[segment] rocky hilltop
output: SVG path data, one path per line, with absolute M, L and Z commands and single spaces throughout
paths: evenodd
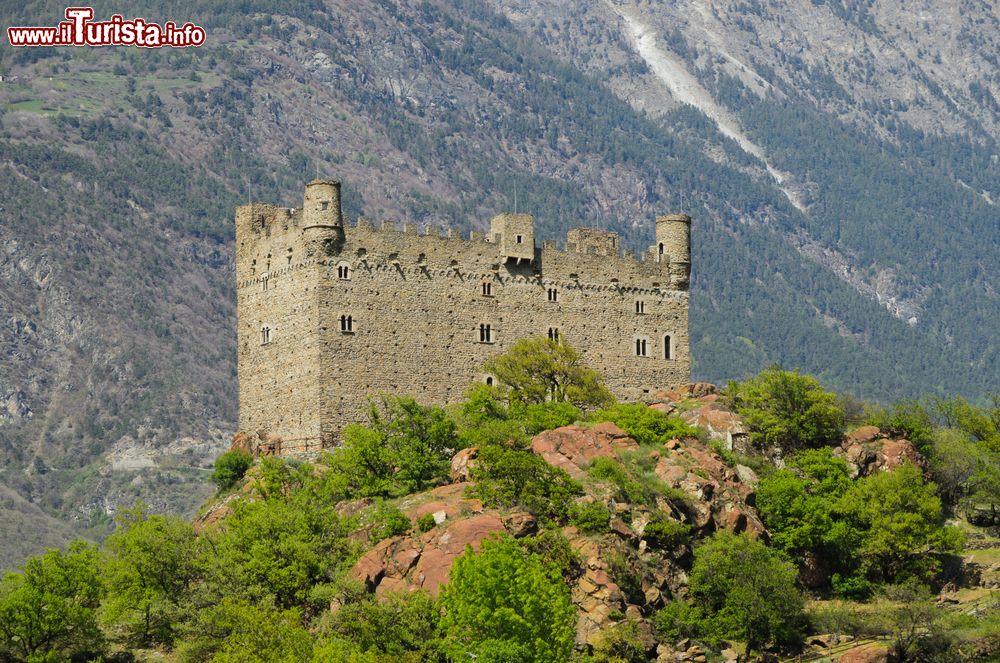
M 695 218 L 691 337 L 697 378 L 720 381 L 745 376 L 775 361 L 824 376 L 830 384 L 863 397 L 887 399 L 946 391 L 976 397 L 998 384 L 996 339 L 982 333 L 1000 319 L 996 266 L 998 178 L 997 8 L 989 3 L 812 1 L 616 2 L 473 2 L 466 0 L 277 3 L 252 0 L 240 14 L 221 1 L 135 8 L 153 20 L 195 21 L 207 28 L 207 44 L 192 50 L 76 49 L 0 49 L 0 329 L 0 481 L 13 499 L 3 504 L 3 522 L 21 522 L 31 509 L 38 539 L 0 536 L 0 566 L 75 532 L 100 539 L 120 507 L 136 499 L 189 515 L 204 496 L 209 459 L 224 446 L 236 416 L 231 210 L 246 199 L 295 201 L 301 182 L 320 174 L 343 180 L 346 215 L 478 230 L 496 212 L 516 207 L 535 213 L 541 240 L 562 237 L 571 226 L 590 225 L 620 231 L 627 249 L 638 249 L 658 211 L 686 211 Z M 28 2 L 7 12 L 9 25 L 56 24 L 58 10 Z

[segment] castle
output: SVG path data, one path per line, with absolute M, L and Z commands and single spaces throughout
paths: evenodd
M 236 209 L 239 406 L 239 428 L 263 454 L 306 451 L 334 445 L 344 424 L 366 421 L 367 396 L 382 393 L 409 395 L 424 403 L 455 403 L 475 379 L 491 383 L 494 377 L 481 373 L 484 362 L 524 336 L 543 336 L 567 342 L 581 351 L 586 363 L 600 372 L 612 393 L 620 400 L 641 400 L 653 390 L 689 382 L 688 289 L 690 270 L 690 216 L 674 215 L 657 217 L 655 244 L 638 259 L 621 251 L 617 233 L 581 228 L 570 230 L 563 251 L 548 240 L 536 247 L 532 215 L 503 213 L 492 218 L 487 236 L 474 231 L 467 241 L 440 230 L 422 234 L 411 224 L 398 231 L 389 223 L 378 227 L 362 218 L 352 227 L 342 217 L 339 182 L 319 180 L 307 183 L 301 210 L 254 202 Z

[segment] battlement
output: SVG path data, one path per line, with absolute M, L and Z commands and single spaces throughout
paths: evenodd
M 657 218 L 655 244 L 639 256 L 621 250 L 619 234 L 585 227 L 569 230 L 563 250 L 550 240 L 536 245 L 532 215 L 503 213 L 491 218 L 488 232 L 473 231 L 466 238 L 448 228 L 359 218 L 353 226 L 341 215 L 339 183 L 318 179 L 307 185 L 302 209 L 255 203 L 237 207 L 237 287 L 239 330 L 240 428 L 253 438 L 283 440 L 280 449 L 334 445 L 344 424 L 362 420 L 367 395 L 382 392 L 412 395 L 422 402 L 447 403 L 459 399 L 471 380 L 492 379 L 480 372 L 485 361 L 520 337 L 540 335 L 571 342 L 603 376 L 617 397 L 636 400 L 649 390 L 688 382 L 690 369 L 687 332 L 690 218 L 682 215 Z

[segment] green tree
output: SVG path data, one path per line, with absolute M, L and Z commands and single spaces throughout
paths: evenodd
M 705 616 L 701 628 L 713 637 L 746 641 L 748 651 L 758 651 L 770 644 L 795 642 L 800 639 L 804 622 L 804 601 L 796 586 L 796 568 L 783 554 L 746 535 L 718 532 L 695 552 L 695 559 L 690 576 L 690 597 Z
M 555 565 L 544 563 L 538 555 L 527 553 L 515 540 L 505 538 L 483 541 L 481 553 L 475 555 L 470 546 L 452 565 L 449 583 L 442 589 L 441 600 L 445 610 L 442 625 L 456 660 L 468 660 L 470 655 L 479 660 L 507 661 L 560 662 L 567 661 L 573 645 L 576 613 L 571 601 L 569 589 Z
M 335 582 L 357 556 L 357 545 L 346 538 L 353 527 L 352 522 L 339 516 L 332 506 L 314 503 L 306 493 L 299 499 L 236 503 L 232 514 L 223 521 L 222 527 L 208 535 L 207 565 L 210 594 L 284 608 L 307 605 L 317 586 Z
M 102 606 L 102 621 L 122 629 L 130 642 L 144 647 L 157 643 L 171 644 L 177 634 L 178 624 L 190 614 L 191 589 L 202 573 L 201 557 L 195 533 L 187 521 L 172 516 L 148 515 L 145 504 L 120 512 L 117 518 L 118 528 L 105 542 L 105 548 L 110 554 L 104 566 L 104 580 L 109 592 Z
M 817 380 L 809 376 L 773 367 L 742 383 L 730 382 L 725 393 L 749 427 L 755 444 L 768 448 L 777 447 L 786 453 L 836 442 L 843 432 L 845 416 L 837 404 L 836 394 L 824 391 Z
M 830 559 L 837 558 L 836 544 L 844 538 L 843 524 L 835 522 L 833 508 L 839 498 L 849 489 L 851 484 L 846 462 L 833 456 L 828 448 L 800 452 L 788 460 L 786 469 L 780 470 L 761 480 L 757 491 L 756 502 L 759 513 L 772 536 L 773 545 L 799 558 L 806 552 L 813 551 Z
M 104 592 L 100 577 L 99 558 L 96 547 L 82 541 L 74 541 L 65 551 L 53 550 L 28 559 L 20 573 L 7 573 L 0 583 L 0 659 L 16 661 L 58 661 L 72 658 L 87 660 L 99 656 L 104 647 L 104 638 L 98 626 L 96 613 Z
M 439 603 L 423 591 L 403 594 L 392 594 L 381 598 L 367 597 L 361 600 L 349 602 L 330 615 L 323 627 L 324 635 L 321 641 L 333 638 L 349 641 L 358 651 L 380 656 L 384 660 L 405 661 L 434 661 L 442 657 L 443 642 L 439 624 L 441 616 Z
M 469 489 L 471 494 L 483 500 L 485 504 L 498 507 L 511 507 L 517 505 L 545 519 L 565 520 L 568 515 L 572 497 L 582 491 L 581 487 L 563 470 L 550 465 L 532 452 L 514 450 L 496 446 L 488 446 L 479 450 L 475 465 L 470 469 L 470 477 L 476 484 Z
M 226 597 L 216 604 L 207 606 L 198 612 L 198 621 L 192 630 L 191 636 L 177 649 L 182 659 L 199 661 L 210 660 L 214 663 L 301 663 L 312 660 L 313 650 L 312 638 L 302 624 L 300 613 L 297 609 L 277 610 Z
M 585 365 L 579 352 L 566 344 L 541 337 L 518 339 L 506 353 L 489 360 L 484 366 L 485 371 L 492 374 L 509 389 L 511 400 L 526 404 L 567 401 L 580 408 L 607 405 L 613 402 L 613 398 L 602 382 L 599 373 Z
M 913 578 L 928 580 L 938 568 L 937 554 L 960 552 L 963 542 L 962 532 L 944 525 L 942 506 L 933 483 L 925 484 L 919 470 L 907 463 L 893 471 L 874 474 L 855 482 L 835 505 L 835 517 L 847 523 L 845 546 L 854 549 L 859 560 L 861 573 L 876 582 L 898 583 Z
M 332 473 L 328 480 L 342 493 L 339 497 L 389 497 L 417 492 L 446 481 L 450 467 L 449 461 L 459 441 L 455 423 L 441 407 L 423 406 L 410 397 L 383 397 L 380 404 L 372 403 L 369 409 L 370 426 L 348 425 L 343 432 L 343 446 L 327 458 Z
M 229 489 L 244 477 L 247 471 L 253 464 L 253 459 L 250 455 L 238 450 L 231 450 L 224 453 L 217 458 L 214 465 L 214 470 L 211 476 L 212 481 L 217 485 L 220 492 Z

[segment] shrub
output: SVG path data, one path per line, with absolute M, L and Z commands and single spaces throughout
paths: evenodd
M 569 402 L 548 402 L 546 403 L 532 404 L 524 408 L 524 420 L 526 432 L 530 435 L 534 435 L 540 432 L 569 425 L 581 418 L 582 414 L 578 408 Z
M 372 525 L 369 531 L 369 539 L 374 544 L 391 537 L 407 533 L 411 528 L 411 521 L 401 510 L 394 506 L 379 502 L 368 518 Z
M 253 458 L 247 453 L 237 450 L 231 450 L 222 454 L 216 459 L 211 479 L 217 486 L 220 492 L 227 490 L 233 486 L 244 477 L 246 473 L 253 464 Z
M 428 513 L 421 516 L 417 519 L 417 526 L 420 532 L 428 532 L 436 526 L 436 521 L 433 514 Z
M 669 439 L 696 436 L 697 430 L 685 424 L 675 417 L 669 416 L 640 403 L 618 404 L 610 408 L 597 411 L 589 418 L 593 421 L 610 421 L 618 426 L 641 445 L 661 445 Z
M 542 519 L 564 521 L 568 515 L 569 505 L 573 496 L 581 492 L 581 487 L 563 470 L 552 466 L 533 453 L 490 446 L 480 450 L 475 464 L 470 471 L 470 476 L 475 483 L 470 489 L 471 494 L 483 500 L 486 505 L 498 507 L 510 507 L 518 505 Z
M 574 525 L 582 532 L 590 534 L 603 533 L 609 531 L 609 523 L 611 515 L 609 510 L 602 502 L 592 502 L 576 505 L 570 522 Z
M 605 628 L 598 633 L 593 649 L 593 663 L 645 663 L 648 659 L 646 655 L 646 648 L 642 641 L 637 624 L 630 621 L 625 623 Z
M 695 552 L 695 561 L 690 574 L 690 596 L 704 616 L 697 628 L 702 633 L 716 639 L 732 639 L 746 641 L 748 651 L 759 651 L 764 645 L 796 642 L 800 639 L 804 622 L 804 601 L 796 586 L 797 569 L 784 555 L 745 535 L 735 535 L 728 532 L 718 532 Z
M 742 383 L 730 382 L 725 393 L 739 414 L 744 418 L 751 432 L 754 443 L 762 447 L 777 447 L 786 453 L 805 448 L 819 447 L 839 440 L 844 427 L 845 413 L 838 407 L 836 395 L 823 390 L 819 382 L 814 378 L 774 367 L 764 371 L 756 377 Z
M 681 522 L 666 519 L 657 514 L 646 526 L 643 531 L 643 537 L 650 546 L 662 550 L 671 550 L 690 541 L 691 527 Z
M 528 553 L 514 539 L 504 538 L 483 541 L 481 552 L 475 555 L 470 546 L 452 565 L 449 583 L 442 588 L 441 599 L 445 612 L 441 625 L 448 637 L 454 660 L 529 661 L 559 663 L 568 660 L 574 642 L 576 611 L 570 599 L 570 591 L 555 565 L 546 563 L 537 555 Z

